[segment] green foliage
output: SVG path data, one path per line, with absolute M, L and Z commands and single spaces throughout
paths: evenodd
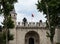
M 60 44 L 60 43 L 56 43 L 56 44 Z
M 8 41 L 15 39 L 13 38 L 13 34 L 10 34 L 10 31 L 8 29 Z
M 0 32 L 1 32 L 3 27 L 0 25 Z
M 47 31 L 46 33 L 48 34 L 45 36 L 50 37 L 50 35 Z
M 11 17 L 10 15 L 7 19 L 6 23 L 4 19 L 4 23 L 3 21 L 4 29 L 6 25 L 7 27 L 7 29 L 14 28 L 14 23 L 11 18 Z
M 47 0 L 49 1 L 45 0 L 41 0 L 41 2 L 38 1 L 38 4 L 35 5 L 37 5 L 37 9 L 40 11 L 44 11 L 44 14 L 48 14 L 46 13 L 47 11 L 46 10 L 46 6 L 45 1 L 47 3 L 49 11 L 49 13 L 57 13 L 55 14 L 59 13 L 60 11 L 60 1 L 58 0 Z M 57 11 L 58 9 L 58 12 Z
M 1 31 L 0 33 L 0 44 L 4 44 L 5 42 L 5 40 L 3 40 L 3 35 Z
M 10 31 L 8 29 L 8 41 L 11 40 L 15 39 L 13 38 L 13 34 L 10 34 Z M 3 40 L 4 38 L 6 42 L 6 32 L 4 31 L 2 35 L 3 35 Z
M 7 30 L 11 28 L 14 28 L 14 22 L 12 21 L 11 16 L 10 16 L 11 14 L 10 13 L 14 9 L 14 5 L 13 5 L 17 0 L 0 0 L 0 14 L 2 14 L 3 13 L 3 16 L 4 16 L 4 21 L 3 21 L 4 29 L 6 29 L 5 33 L 2 34 L 3 36 L 2 36 L 2 41 L 4 40 L 5 42 L 4 43 L 8 44 L 8 42 L 9 40 L 13 40 L 13 35 L 11 35 L 10 33 L 6 33 L 9 32 Z M 9 36 L 7 37 L 7 36 Z M 9 38 L 8 38 L 9 37 Z M 11 39 L 10 39 L 11 38 Z M 2 43 L 3 43 L 3 42 Z
M 0 3 L 0 13 L 4 13 L 4 22 L 3 23 L 4 27 L 9 29 L 14 27 L 14 23 L 11 19 L 10 14 L 11 16 L 10 12 L 14 9 L 14 5 L 13 4 L 18 0 L 1 0 Z M 1 7 L 2 5 L 2 9 Z
M 0 32 L 0 44 L 7 44 L 5 43 L 6 41 L 6 32 L 4 31 L 2 32 Z M 13 40 L 14 39 L 12 33 L 11 35 L 9 30 L 8 32 L 8 41 L 11 40 Z
M 18 1 L 16 0 L 7 0 L 10 1 L 8 2 L 12 4 Z
M 18 1 L 16 0 L 1 0 L 0 3 L 0 13 L 5 13 L 3 14 L 8 15 L 10 12 L 11 11 L 13 10 L 14 6 L 13 4 Z M 2 9 L 1 7 L 2 5 Z
M 37 8 L 41 12 L 43 11 L 44 14 L 46 14 L 47 21 L 49 20 L 49 24 L 48 24 L 48 22 L 45 23 L 47 24 L 47 27 L 49 29 L 50 32 L 50 34 L 49 33 L 47 33 L 47 36 L 49 36 L 50 37 L 51 42 L 53 42 L 53 38 L 55 33 L 55 27 L 58 26 L 59 23 L 58 22 L 60 22 L 58 17 L 58 13 L 60 13 L 60 0 L 41 0 L 41 2 L 38 1 L 38 4 L 36 4 Z M 48 19 L 48 15 L 49 15 L 49 19 Z M 50 27 L 50 29 L 48 27 Z M 47 13 L 49 13 L 47 14 Z M 49 25 L 51 25 L 49 26 Z M 48 11 L 47 11 L 48 10 Z

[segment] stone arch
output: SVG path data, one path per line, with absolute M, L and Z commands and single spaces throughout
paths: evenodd
M 31 44 L 29 43 L 33 41 L 35 42 L 32 44 L 39 44 L 40 43 L 40 39 L 38 38 L 40 38 L 38 33 L 34 31 L 30 31 L 26 33 L 25 38 L 25 44 Z M 31 38 L 31 41 L 30 40 Z

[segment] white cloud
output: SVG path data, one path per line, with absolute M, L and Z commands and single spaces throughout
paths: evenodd
M 39 20 L 42 20 L 44 23 L 46 19 L 44 17 L 46 16 L 41 15 L 44 13 L 39 13 L 36 15 L 35 13 L 33 18 L 31 15 L 29 16 L 25 14 L 20 13 L 22 14 L 18 13 L 17 18 L 17 22 L 22 22 L 23 18 L 25 17 L 26 18 L 28 22 L 33 22 L 31 21 L 35 22 L 39 22 Z
M 35 4 L 36 4 L 38 0 L 18 0 L 18 2 L 13 6 L 15 6 L 15 10 L 17 14 L 17 22 L 20 22 L 18 21 L 22 22 L 22 20 L 25 16 L 26 17 L 28 22 L 34 21 L 32 22 L 39 22 L 37 21 L 41 20 L 45 21 L 46 20 L 43 15 L 43 13 L 38 12 L 38 11 Z M 4 21 L 1 19 L 4 17 L 0 17 L 0 22 Z M 31 14 L 33 13 L 34 14 L 34 18 L 32 18 Z M 32 19 L 33 19 L 33 20 L 32 21 Z
M 17 22 L 22 22 L 23 18 L 25 17 L 29 23 L 30 22 L 32 21 L 32 17 L 30 16 L 26 16 L 26 14 L 18 14 L 17 17 Z
M 29 11 L 32 10 L 30 11 L 34 10 L 36 5 L 35 5 L 37 1 L 38 0 L 18 0 L 19 2 L 15 4 L 15 7 L 17 11 L 19 11 L 26 10 L 24 11 L 29 10 Z
M 3 25 L 1 23 L 2 23 L 4 18 L 1 14 L 0 16 L 0 25 Z
M 22 21 L 23 18 L 26 17 L 29 23 L 29 21 L 32 21 L 31 15 L 33 12 L 34 16 L 33 21 L 35 22 L 39 22 L 37 21 L 41 20 L 45 21 L 46 20 L 43 15 L 43 13 L 38 12 L 38 11 L 35 4 L 36 4 L 38 0 L 18 0 L 18 3 L 15 4 L 15 8 L 17 13 L 17 21 Z

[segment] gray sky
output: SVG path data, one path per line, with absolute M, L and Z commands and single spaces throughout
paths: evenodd
M 36 4 L 38 0 L 18 0 L 18 1 L 15 5 L 14 3 L 16 14 L 17 12 L 17 20 L 15 21 L 20 22 L 22 22 L 22 20 L 25 16 L 26 17 L 28 22 L 33 22 L 31 21 L 35 22 L 39 22 L 39 20 L 42 20 L 44 23 L 46 19 L 44 18 L 45 16 L 44 17 L 43 12 L 38 12 L 37 8 L 35 4 Z M 0 25 L 3 20 L 3 16 L 0 16 Z M 34 14 L 34 17 L 32 19 L 32 14 Z

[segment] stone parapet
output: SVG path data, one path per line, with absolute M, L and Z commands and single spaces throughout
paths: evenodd
M 46 23 L 36 22 L 27 22 L 26 21 L 25 26 L 24 25 L 24 23 L 22 22 L 18 22 L 17 28 L 18 27 L 41 27 L 46 27 Z

